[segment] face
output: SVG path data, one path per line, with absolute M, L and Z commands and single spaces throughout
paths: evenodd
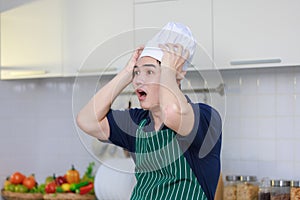
M 135 68 L 134 66 L 133 75 L 133 79 L 132 83 L 140 103 L 140 106 L 144 109 L 150 110 L 158 106 L 159 106 L 159 95 L 160 71 L 160 67 L 159 62 L 155 59 L 151 57 L 141 57 L 137 62 Z

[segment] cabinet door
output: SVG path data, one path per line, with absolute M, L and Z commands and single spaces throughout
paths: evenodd
M 188 0 L 166 1 L 154 1 L 144 2 L 140 0 L 135 2 L 135 26 L 136 30 L 135 39 L 136 45 L 145 44 L 150 39 L 165 25 L 170 21 L 182 23 L 190 27 L 193 34 L 197 41 L 197 48 L 192 63 L 196 69 L 211 69 L 213 65 L 211 57 L 212 57 L 212 19 L 211 0 Z
M 62 55 L 61 44 L 61 0 L 40 0 L 30 2 L 14 7 L 10 7 L 1 13 L 1 79 L 11 79 L 26 78 L 41 77 L 60 76 L 61 74 Z
M 274 1 L 270 0 L 261 1 L 257 0 L 248 0 L 244 1 L 234 0 L 215 0 L 213 5 L 214 13 L 214 50 L 215 60 L 217 67 L 226 69 L 233 68 L 283 66 L 300 65 L 300 38 L 299 40 L 300 30 L 299 22 L 300 16 L 300 1 L 296 0 L 278 0 Z
M 63 60 L 64 76 L 84 75 L 91 75 L 100 74 L 103 72 L 110 72 L 114 73 L 117 69 L 123 67 L 126 63 L 133 48 L 133 0 L 124 0 L 120 1 L 114 0 L 65 0 L 63 20 L 64 24 L 63 31 Z

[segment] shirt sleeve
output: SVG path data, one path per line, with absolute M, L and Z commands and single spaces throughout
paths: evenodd
M 222 132 L 222 123 L 221 118 L 219 114 L 215 109 L 208 105 L 204 104 L 192 104 L 195 116 L 195 121 L 193 130 L 195 130 L 195 133 L 193 134 L 195 137 L 191 145 L 191 147 L 195 149 L 194 150 L 198 152 L 198 154 L 199 158 L 203 158 L 208 155 L 212 151 L 215 146 L 215 145 L 219 145 Z
M 221 118 L 219 114 L 215 109 L 208 105 L 199 103 L 195 104 L 191 103 L 194 112 L 195 118 L 194 126 L 192 132 L 187 136 L 177 136 L 185 157 L 190 165 L 206 195 L 209 199 L 213 199 L 214 194 L 216 189 L 219 177 L 220 171 L 220 158 L 222 129 L 222 125 Z
M 106 116 L 108 120 L 110 129 L 110 134 L 109 141 L 114 144 L 121 147 L 126 149 L 130 152 L 135 152 L 135 138 L 136 131 L 138 127 L 139 121 L 144 117 L 145 113 L 142 109 L 128 109 L 126 110 L 110 110 Z
M 218 144 L 221 136 L 222 130 L 222 123 L 221 118 L 219 114 L 215 109 L 208 105 L 199 103 L 191 103 L 192 108 L 194 113 L 194 123 L 193 128 L 190 134 L 186 136 L 177 135 L 178 141 L 180 141 L 180 144 L 183 151 L 190 149 L 194 151 L 199 153 L 199 158 L 202 158 L 209 154 L 216 144 Z

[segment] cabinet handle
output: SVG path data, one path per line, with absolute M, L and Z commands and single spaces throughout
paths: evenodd
M 17 70 L 15 71 L 13 70 L 8 73 L 10 75 L 8 76 L 15 77 L 25 77 L 29 76 L 27 77 L 33 76 L 44 75 L 48 73 L 46 70 L 31 70 L 17 71 Z
M 240 65 L 255 64 L 264 64 L 277 63 L 281 63 L 281 59 L 279 58 L 272 58 L 270 59 L 265 59 L 249 60 L 235 60 L 230 62 L 231 65 Z
M 105 73 L 117 73 L 117 68 L 113 68 L 103 69 L 99 68 L 97 69 L 81 69 L 76 71 L 79 73 L 102 73 L 100 72 Z
M 165 2 L 174 1 L 179 1 L 177 0 L 135 0 L 134 4 L 136 5 L 141 4 L 148 4 Z

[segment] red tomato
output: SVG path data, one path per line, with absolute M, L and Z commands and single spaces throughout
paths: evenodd
M 52 182 L 48 183 L 45 187 L 45 192 L 48 193 L 55 193 L 56 191 L 56 186 L 57 186 L 55 182 Z
M 27 177 L 23 180 L 22 184 L 28 188 L 29 189 L 33 189 L 31 188 L 35 187 L 36 183 L 35 177 L 32 175 Z
M 13 173 L 10 177 L 10 182 L 14 184 L 21 184 L 25 178 L 25 175 L 19 172 L 17 172 Z

